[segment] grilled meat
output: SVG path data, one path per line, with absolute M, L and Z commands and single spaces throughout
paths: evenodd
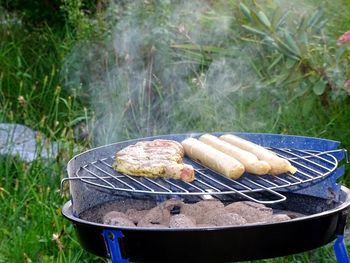
M 270 171 L 271 167 L 268 163 L 264 161 L 258 160 L 257 156 L 250 152 L 244 150 L 238 147 L 223 140 L 221 140 L 217 137 L 209 134 L 204 134 L 198 139 L 201 141 L 211 146 L 236 159 L 244 165 L 246 171 L 250 173 L 258 175 L 262 175 L 266 174 Z
M 297 168 L 291 165 L 291 163 L 287 160 L 278 156 L 273 152 L 261 146 L 249 141 L 243 139 L 237 136 L 230 134 L 220 136 L 220 139 L 225 141 L 253 154 L 256 155 L 259 160 L 267 162 L 271 167 L 269 174 L 276 175 L 284 173 L 289 172 L 293 174 L 297 171 Z
M 169 140 L 162 140 L 147 141 L 143 141 L 139 142 L 134 145 L 130 145 L 121 150 L 116 153 L 115 162 L 113 167 L 118 171 L 128 175 L 139 176 L 143 176 L 153 178 L 161 177 L 168 178 L 180 179 L 187 182 L 190 182 L 194 180 L 194 170 L 192 166 L 183 163 L 184 150 L 181 144 L 175 141 Z
M 186 153 L 189 157 L 199 162 L 215 171 L 224 175 L 229 178 L 237 179 L 244 173 L 245 169 L 242 163 L 241 163 L 232 157 L 194 138 L 188 138 L 184 140 L 183 139 L 182 144 Z

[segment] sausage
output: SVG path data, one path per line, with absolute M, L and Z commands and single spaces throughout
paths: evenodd
M 265 161 L 269 163 L 271 167 L 270 174 L 275 175 L 284 173 L 289 172 L 293 174 L 298 170 L 287 160 L 277 156 L 274 152 L 268 150 L 261 146 L 251 142 L 234 135 L 229 134 L 220 136 L 220 139 L 232 144 L 242 149 L 250 152 L 254 154 L 261 160 Z
M 224 175 L 229 178 L 236 179 L 240 177 L 245 171 L 243 164 L 238 161 L 234 158 L 196 139 L 192 138 L 188 138 L 181 143 L 184 148 L 186 154 L 191 158 L 199 162 L 217 172 Z
M 208 134 L 204 134 L 198 139 L 207 144 L 228 155 L 233 157 L 243 164 L 247 172 L 258 175 L 262 175 L 266 174 L 270 171 L 271 167 L 266 161 L 262 161 L 258 160 L 257 156 L 250 152 L 246 151 L 218 138 L 218 137 Z

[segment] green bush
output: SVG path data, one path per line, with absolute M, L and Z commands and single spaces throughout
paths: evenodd
M 45 24 L 52 26 L 60 26 L 64 25 L 67 18 L 67 13 L 77 12 L 77 9 L 88 14 L 93 14 L 96 10 L 96 1 L 90 0 L 35 0 L 31 1 L 21 0 L 4 0 L 0 2 L 0 3 L 3 8 L 10 12 L 15 12 L 19 14 L 23 18 L 26 23 L 31 24 L 35 26 L 39 26 Z
M 350 148 L 350 102 L 343 83 L 349 77 L 349 45 L 336 46 L 336 39 L 349 28 L 350 6 L 347 0 L 325 1 L 314 0 L 214 1 L 116 1 L 107 6 L 105 1 L 66 0 L 62 1 L 8 1 L 1 1 L 0 20 L 0 121 L 24 124 L 42 132 L 50 139 L 59 142 L 59 156 L 50 163 L 38 159 L 30 165 L 15 158 L 6 157 L 0 158 L 0 221 L 4 222 L 0 229 L 0 261 L 1 262 L 106 262 L 81 249 L 71 224 L 60 215 L 60 208 L 68 198 L 68 194 L 60 195 L 59 188 L 60 179 L 66 176 L 65 165 L 75 151 L 94 145 L 118 141 L 129 138 L 164 133 L 200 131 L 235 131 L 281 133 L 322 137 L 341 141 L 344 148 Z M 261 262 L 329 262 L 335 259 L 330 245 L 305 253 Z M 349 186 L 349 172 L 341 180 Z
M 300 123 L 304 122 L 315 109 L 329 110 L 330 105 L 347 99 L 345 83 L 349 69 L 348 49 L 335 47 L 336 37 L 327 35 L 327 30 L 332 23 L 327 21 L 324 6 L 285 1 L 262 1 L 258 5 L 256 1 L 234 2 L 217 2 L 213 3 L 190 1 L 173 2 L 169 1 L 137 1 L 119 5 L 110 5 L 105 14 L 108 28 L 103 38 L 79 43 L 65 62 L 66 86 L 79 93 L 85 101 L 90 101 L 95 113 L 96 134 L 106 142 L 124 138 L 193 130 L 239 130 L 288 132 L 286 124 L 280 122 L 282 114 L 289 116 L 293 110 L 301 114 Z M 300 108 L 292 109 L 293 104 L 298 104 Z

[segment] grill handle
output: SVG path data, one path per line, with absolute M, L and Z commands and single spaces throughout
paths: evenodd
M 60 194 L 63 195 L 64 193 L 64 184 L 69 181 L 72 180 L 78 180 L 81 178 L 75 177 L 66 177 L 62 179 L 60 183 Z
M 60 193 L 63 194 L 64 192 L 64 184 L 67 182 L 73 180 L 71 181 L 77 180 L 75 181 L 91 180 L 95 179 L 95 180 L 98 178 L 94 177 L 85 176 L 83 177 L 66 177 L 61 180 L 60 185 Z
M 64 185 L 68 180 L 69 182 L 70 178 L 66 177 L 62 179 L 60 183 L 60 194 L 63 195 L 64 191 Z
M 245 193 L 241 192 L 235 192 L 238 194 L 250 200 L 251 201 L 256 202 L 262 204 L 272 204 L 285 201 L 287 198 L 283 195 L 271 189 L 267 188 L 264 187 L 264 190 L 278 197 L 276 198 L 278 199 L 268 200 L 261 200 L 253 197 Z

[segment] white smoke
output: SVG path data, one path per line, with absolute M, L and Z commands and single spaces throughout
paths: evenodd
M 117 23 L 113 26 L 111 36 L 103 43 L 93 42 L 80 44 L 67 59 L 65 70 L 66 86 L 81 92 L 82 100 L 88 100 L 93 108 L 96 117 L 93 136 L 96 144 L 105 144 L 129 138 L 161 134 L 197 131 L 267 131 L 274 122 L 273 117 L 266 119 L 261 116 L 275 115 L 278 105 L 273 103 L 273 98 L 264 105 L 259 100 L 260 93 L 265 91 L 251 65 L 251 60 L 256 54 L 258 47 L 248 44 L 232 46 L 224 46 L 228 39 L 235 39 L 237 31 L 234 14 L 224 7 L 231 4 L 222 1 L 219 9 L 205 1 L 166 1 L 156 4 L 146 1 L 133 1 L 120 12 L 118 5 L 110 6 L 110 12 L 120 14 Z M 298 13 L 294 4 L 291 10 L 290 1 L 274 1 L 283 9 Z M 211 50 L 206 51 L 198 52 L 204 47 Z M 264 107 L 259 109 L 253 105 L 259 105 Z M 224 52 L 218 51 L 221 47 Z

